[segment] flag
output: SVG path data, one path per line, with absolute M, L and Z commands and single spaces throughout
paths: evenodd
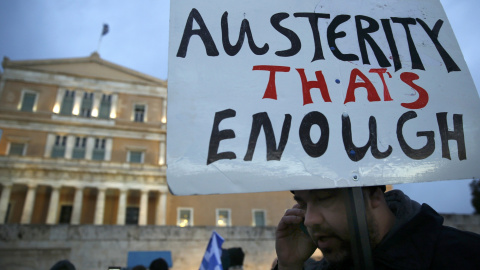
M 109 31 L 109 28 L 108 24 L 103 24 L 102 35 L 102 36 L 106 35 Z
M 221 247 L 224 241 L 224 239 L 215 231 L 214 230 L 210 239 L 204 256 L 200 267 L 199 270 L 223 270 L 221 259 L 222 251 Z

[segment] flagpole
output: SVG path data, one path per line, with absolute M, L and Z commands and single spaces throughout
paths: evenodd
M 101 35 L 99 39 L 99 40 L 96 52 L 98 53 L 98 50 L 99 52 L 101 42 L 103 35 Z

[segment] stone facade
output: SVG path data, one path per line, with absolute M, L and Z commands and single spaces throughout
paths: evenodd
M 1 225 L 0 230 L 0 269 L 19 270 L 26 270 L 49 269 L 57 260 L 68 259 L 80 270 L 85 269 L 108 269 L 108 266 L 120 266 L 125 267 L 127 263 L 127 255 L 129 251 L 172 251 L 173 269 L 184 270 L 194 270 L 198 269 L 213 230 L 217 231 L 225 240 L 223 248 L 241 247 L 245 253 L 244 268 L 248 270 L 259 269 L 268 269 L 275 257 L 274 244 L 275 227 L 232 227 L 228 228 L 210 227 L 187 227 L 183 228 L 174 226 L 130 226 L 56 225 L 52 226 L 42 225 Z
M 115 226 L 103 225 L 99 226 L 89 225 L 21 225 L 9 224 L 0 226 L 0 269 L 19 270 L 49 269 L 57 260 L 68 259 L 76 265 L 77 269 L 108 269 L 108 266 L 120 266 L 125 267 L 127 263 L 127 255 L 129 251 L 171 251 L 173 263 L 172 270 L 198 270 L 213 229 L 226 239 L 222 248 L 241 247 L 245 253 L 244 270 L 261 270 L 270 269 L 271 264 L 276 255 L 274 246 L 275 232 L 275 227 L 270 226 L 262 227 L 224 227 L 198 226 L 181 228 L 176 226 Z M 460 215 L 446 214 L 444 224 L 450 226 L 469 231 L 480 233 L 480 215 Z M 321 257 L 321 253 L 314 253 L 316 259 Z

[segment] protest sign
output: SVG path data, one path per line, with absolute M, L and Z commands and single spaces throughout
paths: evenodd
M 170 27 L 167 147 L 167 181 L 172 192 L 178 195 L 252 192 L 377 185 L 471 178 L 480 176 L 479 161 L 480 101 L 472 79 L 445 13 L 438 0 L 334 1 L 222 1 L 171 1 Z

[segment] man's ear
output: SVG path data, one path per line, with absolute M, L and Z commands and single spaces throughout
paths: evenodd
M 380 206 L 385 200 L 384 193 L 381 189 L 380 187 L 371 187 L 368 192 L 370 206 L 374 209 Z

